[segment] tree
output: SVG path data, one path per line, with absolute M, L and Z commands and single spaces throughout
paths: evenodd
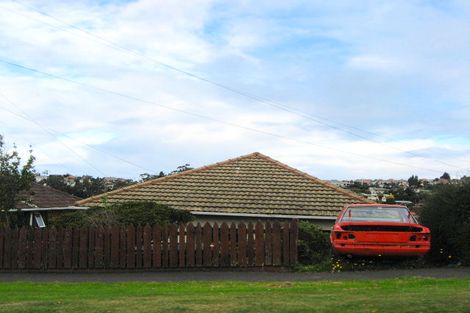
M 447 262 L 459 261 L 470 266 L 470 181 L 464 180 L 459 183 L 453 184 L 444 184 L 438 185 L 434 191 L 425 201 L 420 213 L 420 219 L 423 224 L 431 229 L 432 243 L 431 256 L 434 260 Z
M 0 136 L 0 205 L 1 219 L 0 223 L 6 225 L 10 224 L 10 221 L 8 211 L 14 208 L 18 200 L 18 196 L 21 191 L 29 189 L 35 178 L 34 163 L 33 165 L 35 159 L 30 148 L 28 157 L 24 163 L 22 163 L 18 152 L 16 146 L 13 146 L 13 150 L 9 152 L 5 145 L 2 134 Z
M 442 176 L 439 178 L 442 179 L 450 181 L 451 179 L 450 175 L 446 172 L 444 172 Z
M 176 224 L 190 222 L 194 217 L 190 212 L 182 210 L 174 209 L 166 205 L 150 202 L 123 202 L 125 203 L 106 204 L 102 207 L 92 208 L 88 210 L 81 210 L 60 215 L 50 221 L 53 225 L 65 227 L 66 226 L 89 226 L 112 225 L 127 225 L 131 224 L 135 225 L 156 224 L 164 225 L 173 223 Z
M 420 187 L 420 182 L 418 178 L 418 176 L 412 175 L 408 180 L 408 184 L 411 189 L 415 189 Z
M 162 171 L 159 172 L 159 174 L 152 174 L 146 173 L 140 174 L 140 181 L 143 182 L 154 179 L 163 177 L 168 176 L 190 170 L 194 168 L 190 167 L 190 164 L 186 163 L 188 164 L 186 164 L 179 166 L 174 170 L 167 174 L 166 174 Z

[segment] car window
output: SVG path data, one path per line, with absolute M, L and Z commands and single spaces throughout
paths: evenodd
M 414 220 L 410 215 L 409 217 L 408 209 L 404 208 L 394 207 L 351 207 L 347 209 L 342 217 L 342 221 L 346 221 L 359 222 L 363 221 L 380 222 L 399 222 L 401 223 L 414 222 Z

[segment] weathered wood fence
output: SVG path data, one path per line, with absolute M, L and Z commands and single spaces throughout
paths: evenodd
M 281 223 L 231 224 L 197 225 L 189 224 L 161 226 L 157 225 L 133 226 L 122 227 L 118 226 L 104 227 L 29 228 L 13 229 L 6 228 L 0 229 L 0 271 L 24 271 L 111 270 L 159 269 L 172 268 L 211 268 L 290 267 L 297 263 L 297 248 L 298 226 L 296 221 Z

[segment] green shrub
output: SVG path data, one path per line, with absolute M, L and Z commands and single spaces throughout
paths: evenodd
M 467 180 L 457 184 L 450 184 L 437 186 L 433 194 L 426 199 L 423 207 L 420 213 L 420 219 L 423 224 L 431 229 L 432 246 L 430 256 L 432 261 L 445 262 L 461 262 L 468 265 L 470 264 L 470 181 Z
M 110 225 L 127 225 L 131 224 L 136 225 L 155 224 L 186 223 L 193 220 L 193 215 L 186 211 L 174 209 L 168 206 L 151 202 L 127 202 L 116 204 L 108 204 L 103 207 L 91 208 L 87 210 L 65 213 L 49 222 L 56 226 L 87 226 Z
M 309 222 L 300 222 L 299 225 L 298 257 L 299 262 L 306 265 L 307 264 L 311 265 L 314 264 L 323 264 L 330 261 L 330 244 L 327 232 L 322 231 L 319 227 Z

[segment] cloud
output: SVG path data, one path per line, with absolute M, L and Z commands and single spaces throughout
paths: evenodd
M 461 30 L 469 27 L 469 8 L 455 3 L 442 7 L 406 1 L 349 3 L 265 1 L 258 4 L 204 1 L 158 1 L 142 0 L 129 2 L 30 2 L 42 10 L 138 53 L 113 48 L 85 35 L 63 25 L 13 2 L 3 2 L 0 6 L 12 11 L 0 19 L 0 57 L 92 85 L 131 96 L 126 98 L 43 76 L 0 64 L 0 91 L 13 100 L 14 106 L 0 100 L 0 105 L 19 114 L 24 110 L 35 122 L 22 119 L 4 110 L 0 110 L 0 125 L 6 137 L 22 146 L 34 145 L 38 158 L 38 167 L 59 172 L 90 173 L 97 175 L 136 177 L 144 168 L 169 171 L 181 164 L 203 165 L 257 150 L 322 178 L 389 177 L 409 177 L 412 173 L 435 178 L 443 170 L 461 172 L 469 167 L 463 156 L 468 150 L 469 142 L 443 139 L 454 136 L 469 137 L 470 131 L 467 125 L 470 75 L 464 70 L 470 66 L 470 42 Z M 160 63 L 171 65 L 266 100 L 259 102 L 168 69 Z M 278 103 L 300 111 L 300 115 L 277 109 Z M 142 168 L 120 161 L 116 156 L 137 164 Z M 422 153 L 425 159 L 402 151 Z M 458 168 L 451 168 L 439 161 L 456 164 Z M 45 131 L 34 122 L 55 132 Z M 367 141 L 351 132 L 372 140 Z M 88 162 L 99 168 L 98 173 Z

